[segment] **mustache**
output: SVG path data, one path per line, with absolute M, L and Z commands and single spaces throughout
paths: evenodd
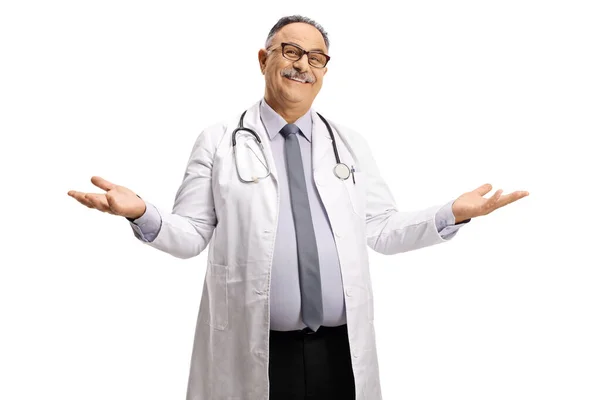
M 316 80 L 314 76 L 309 73 L 306 72 L 302 73 L 298 72 L 296 69 L 292 68 L 287 68 L 289 69 L 285 69 L 281 70 L 281 76 L 288 78 L 297 79 L 303 81 L 301 82 L 310 83 L 314 83 Z

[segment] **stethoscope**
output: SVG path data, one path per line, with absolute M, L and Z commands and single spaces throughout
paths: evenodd
M 246 183 L 258 183 L 258 181 L 269 176 L 271 172 L 262 142 L 254 130 L 244 127 L 243 124 L 244 117 L 247 111 L 246 109 L 241 115 L 238 126 L 232 133 L 232 140 L 235 163 L 237 172 L 240 180 Z M 242 177 L 239 171 L 238 161 L 236 150 L 236 133 L 243 131 L 251 133 L 262 152 L 263 158 L 267 164 L 263 163 L 261 159 L 254 153 L 266 169 L 268 173 L 264 176 L 260 177 L 253 176 L 251 180 L 247 180 Z M 347 180 L 352 173 L 354 179 L 354 166 L 351 170 L 346 164 L 341 162 L 339 156 L 335 138 L 331 127 L 327 120 L 321 115 L 318 112 L 317 114 L 325 124 L 331 138 L 336 160 L 336 164 L 333 169 L 334 175 L 341 180 Z M 246 144 L 246 146 L 253 152 L 252 148 Z

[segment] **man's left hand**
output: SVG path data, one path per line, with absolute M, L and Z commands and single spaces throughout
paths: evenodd
M 502 196 L 503 189 L 498 190 L 489 198 L 482 197 L 492 189 L 492 184 L 485 184 L 470 192 L 464 193 L 455 200 L 452 206 L 452 211 L 455 217 L 455 225 L 469 219 L 488 214 L 497 209 L 513 202 L 529 195 L 528 191 L 516 191 Z

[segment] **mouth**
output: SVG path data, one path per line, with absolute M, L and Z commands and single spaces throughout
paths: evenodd
M 288 77 L 286 75 L 285 79 L 291 81 L 301 84 L 309 84 L 309 82 L 307 82 L 301 79 Z

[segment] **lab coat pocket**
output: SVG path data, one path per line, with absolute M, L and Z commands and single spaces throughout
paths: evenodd
M 344 185 L 353 208 L 354 213 L 362 218 L 366 217 L 365 216 L 366 200 L 366 178 L 365 174 L 361 171 L 354 171 L 354 181 L 351 173 L 349 178 L 344 181 Z
M 218 330 L 225 330 L 228 325 L 229 314 L 228 311 L 228 297 L 227 284 L 228 266 L 216 264 L 208 262 L 205 289 L 207 292 L 204 297 L 207 302 L 204 309 L 209 313 L 203 319 L 205 323 Z

